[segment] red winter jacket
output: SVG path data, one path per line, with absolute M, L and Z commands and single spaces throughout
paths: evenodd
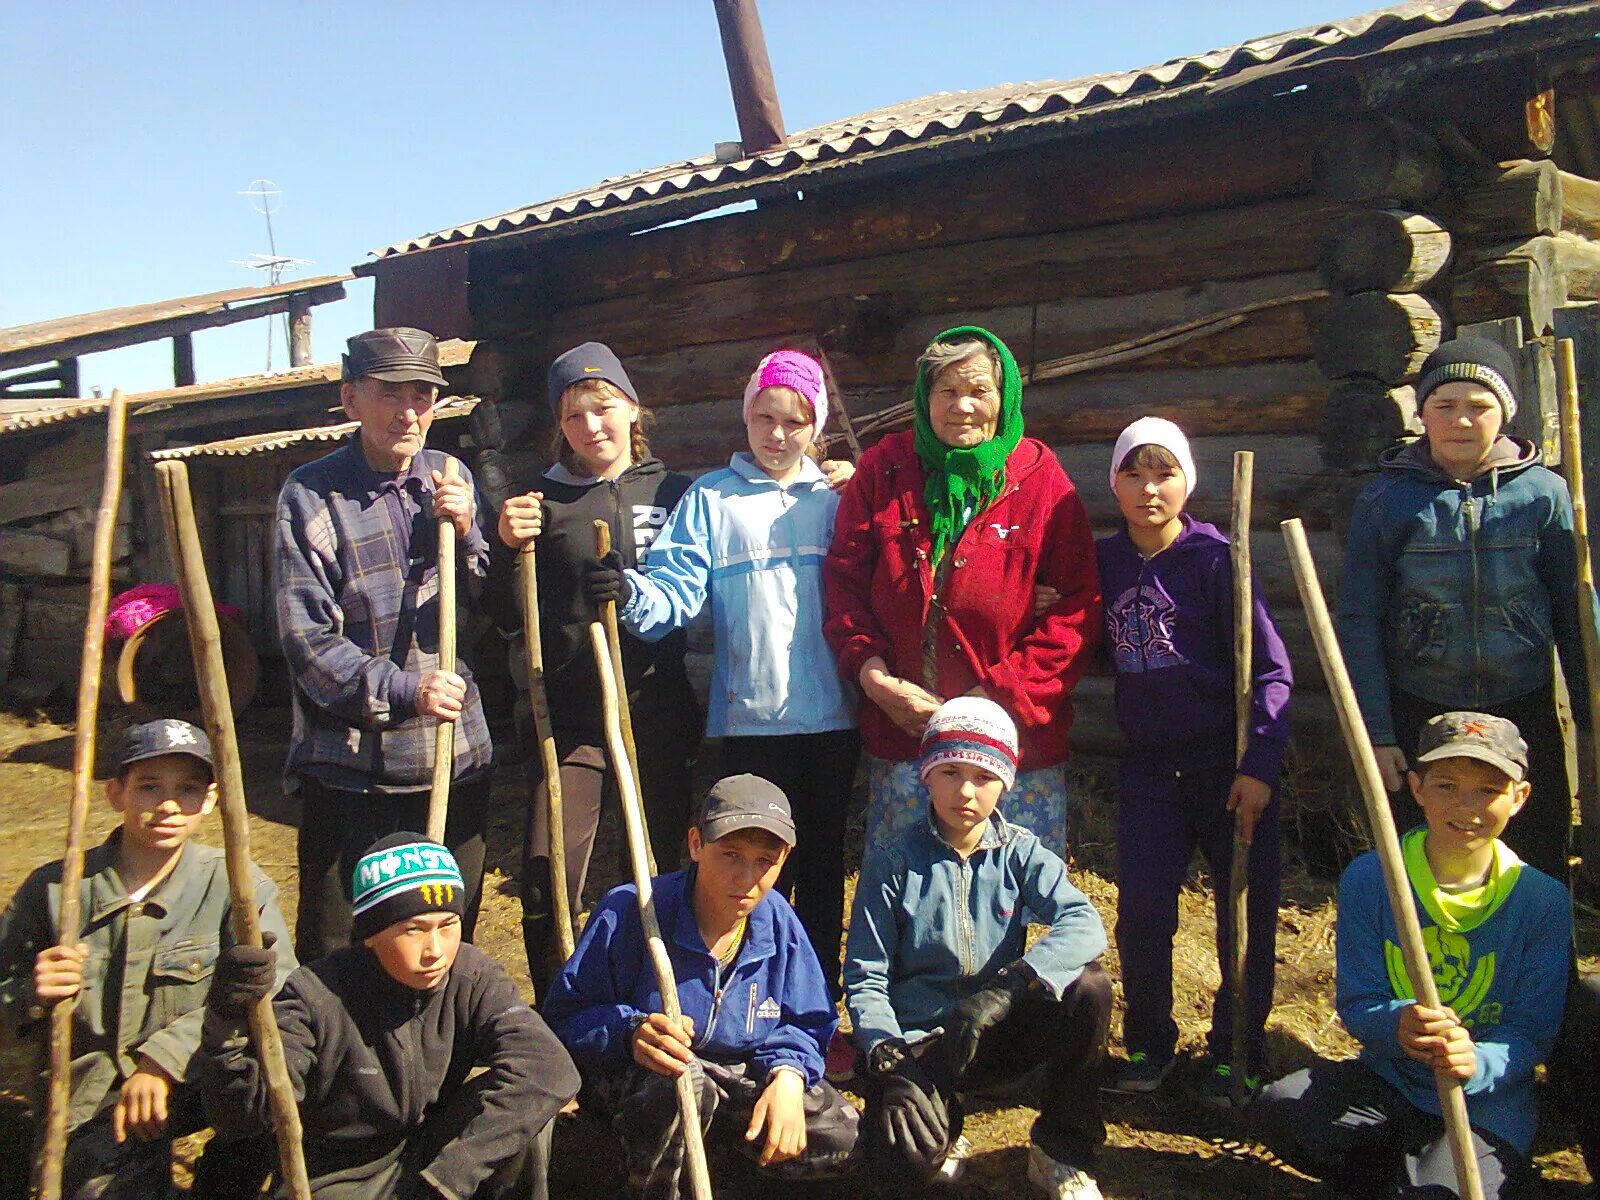
M 959 657 L 941 663 L 940 696 L 969 689 L 972 677 L 1017 721 L 1021 742 L 1021 771 L 1056 765 L 1068 758 L 1072 708 L 1068 697 L 1090 661 L 1101 624 L 1101 601 L 1094 545 L 1086 513 L 1070 480 L 1045 445 L 1025 437 L 1007 461 L 1005 490 L 990 507 L 975 516 L 952 549 L 943 638 Z M 828 610 L 824 630 L 845 679 L 856 683 L 862 663 L 878 654 L 893 674 L 921 683 L 921 638 L 932 587 L 930 520 L 923 494 L 925 476 L 909 431 L 890 435 L 863 456 L 839 506 L 831 550 L 824 566 Z M 902 731 L 873 703 L 861 705 L 860 723 L 865 751 L 887 761 L 908 761 L 918 756 L 918 740 Z M 1047 584 L 1061 593 L 1058 602 L 1036 621 L 1033 614 L 1035 584 Z

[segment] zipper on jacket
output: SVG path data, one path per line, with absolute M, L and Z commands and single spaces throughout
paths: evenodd
M 749 999 L 747 1009 L 746 1034 L 753 1034 L 756 1015 L 758 986 L 753 980 L 750 985 Z
M 1480 706 L 1483 687 L 1483 668 L 1481 642 L 1482 609 L 1481 600 L 1481 582 L 1478 539 L 1480 524 L 1476 497 L 1472 496 L 1469 484 L 1464 507 L 1466 516 L 1471 569 L 1473 658 L 1473 683 L 1474 703 Z
M 961 969 L 963 976 L 969 978 L 975 974 L 976 966 L 974 952 L 975 936 L 969 911 L 972 875 L 971 856 L 960 860 L 959 932 Z

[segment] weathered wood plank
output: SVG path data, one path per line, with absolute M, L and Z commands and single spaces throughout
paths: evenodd
M 72 544 L 61 538 L 13 528 L 0 528 L 0 567 L 22 575 L 64 576 L 70 571 L 72 558 Z
M 1313 185 L 1318 194 L 1350 204 L 1415 206 L 1429 201 L 1441 191 L 1445 183 L 1444 158 L 1438 143 L 1426 132 L 1410 124 L 1386 116 L 1374 115 L 1332 123 L 1317 147 L 1312 164 Z
M 546 346 L 561 347 L 591 338 L 605 341 L 625 357 L 741 338 L 780 337 L 818 328 L 818 318 L 842 297 L 887 296 L 902 313 L 953 313 L 1081 296 L 1129 295 L 1224 280 L 1313 270 L 1326 224 L 1343 210 L 1325 203 L 1296 198 L 1242 208 L 1124 223 L 1086 230 L 992 240 L 788 271 L 775 271 L 560 309 L 550 314 L 542 330 Z
M 1422 295 L 1369 292 L 1346 297 L 1326 313 L 1312 335 L 1317 364 L 1330 380 L 1359 375 L 1395 382 L 1413 379 L 1425 358 L 1449 333 L 1450 319 L 1436 303 Z
M 1398 210 L 1386 209 L 1355 212 L 1333 227 L 1319 260 L 1318 273 L 1325 287 L 1334 292 L 1349 293 L 1372 290 L 1395 293 L 1425 291 L 1439 278 L 1451 258 L 1451 234 L 1430 216 Z
M 505 259 L 505 270 L 524 273 L 506 283 L 525 284 L 536 306 L 561 307 L 644 292 L 669 284 L 682 287 L 771 270 L 786 270 L 937 246 L 1116 223 L 1152 216 L 1241 206 L 1308 191 L 1312 147 L 1322 128 L 1316 112 L 1284 114 L 1278 106 L 1273 113 L 1271 145 L 1263 145 L 1260 113 L 1250 109 L 1231 119 L 1174 119 L 1132 135 L 1122 132 L 1002 153 L 851 185 L 808 187 L 805 200 L 786 204 L 766 202 L 757 211 L 692 222 L 633 236 L 612 233 L 553 241 Z M 495 287 L 496 279 L 480 277 L 475 267 L 473 286 Z
M 104 467 L 93 465 L 42 477 L 31 477 L 0 486 L 0 523 L 8 523 L 34 517 L 44 516 L 70 509 L 94 504 Z

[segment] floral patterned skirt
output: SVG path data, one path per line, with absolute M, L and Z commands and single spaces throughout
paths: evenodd
M 870 846 L 894 839 L 927 818 L 928 794 L 918 777 L 917 761 L 893 762 L 863 754 L 867 772 L 868 798 L 864 844 Z M 1050 849 L 1065 860 L 1067 852 L 1067 784 L 1064 764 L 1019 774 L 1014 785 L 1005 792 L 997 809 L 1007 822 L 1028 828 Z

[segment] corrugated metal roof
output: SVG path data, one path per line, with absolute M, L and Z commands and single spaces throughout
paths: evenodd
M 274 373 L 231 378 L 175 388 L 132 394 L 128 398 L 130 421 L 143 414 L 191 404 L 222 401 L 230 398 L 337 383 L 342 372 L 340 363 L 326 363 Z M 106 413 L 110 402 L 108 398 L 0 402 L 0 436 Z M 439 343 L 440 366 L 448 369 L 465 365 L 470 359 L 475 342 L 451 339 Z
M 1416 0 L 1351 18 L 1269 36 L 1152 67 L 1073 80 L 1001 85 L 988 89 L 932 95 L 793 134 L 783 148 L 724 164 L 705 156 L 604 181 L 594 187 L 375 250 L 378 260 L 442 245 L 577 220 L 597 213 L 699 191 L 714 192 L 705 207 L 725 203 L 744 186 L 843 159 L 869 157 L 905 146 L 934 143 L 949 136 L 1043 121 L 1081 120 L 1126 108 L 1143 100 L 1212 88 L 1251 69 L 1299 67 L 1302 54 L 1338 46 L 1345 55 L 1373 52 L 1406 36 L 1486 16 L 1502 16 L 1508 22 L 1592 7 L 1565 0 Z
M 81 314 L 19 326 L 0 329 L 0 355 L 45 348 L 95 335 L 137 330 L 142 327 L 188 318 L 201 317 L 225 311 L 233 307 L 296 294 L 339 287 L 352 279 L 352 275 L 331 275 L 264 287 L 239 288 Z
M 355 420 L 337 424 L 312 428 L 253 434 L 189 446 L 169 448 L 152 452 L 150 457 L 157 461 L 214 457 L 238 457 L 279 450 L 303 443 L 341 441 L 360 425 Z M 434 420 L 448 420 L 465 416 L 477 406 L 478 396 L 453 396 L 444 399 L 435 407 Z

